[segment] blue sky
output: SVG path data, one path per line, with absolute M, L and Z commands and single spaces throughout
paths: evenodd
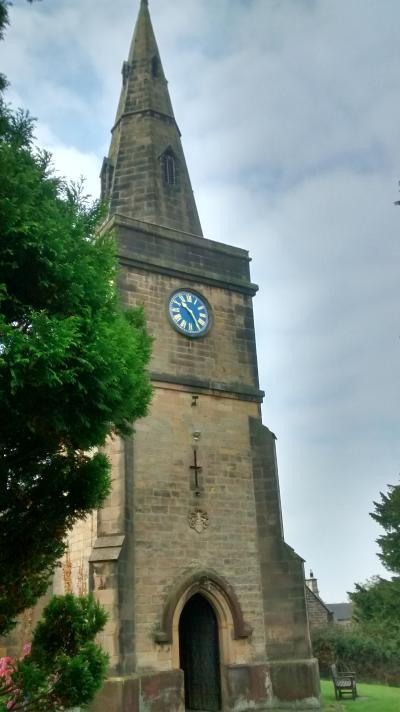
M 276 433 L 286 540 L 301 554 L 319 579 L 321 594 L 328 603 L 342 600 L 355 583 L 382 571 L 376 558 L 378 527 L 367 515 L 380 490 L 399 479 L 400 450 L 399 427 L 400 380 L 399 247 L 400 208 L 394 207 L 400 173 L 399 0 L 219 0 L 150 0 L 150 8 L 192 179 L 205 236 L 247 248 L 252 255 L 252 279 L 261 285 L 255 308 L 261 386 L 265 389 L 264 422 Z M 10 81 L 9 101 L 28 108 L 38 119 L 37 140 L 53 152 L 58 171 L 71 177 L 86 176 L 88 191 L 98 194 L 98 173 L 108 144 L 119 93 L 122 61 L 126 58 L 138 7 L 137 0 L 48 0 L 30 5 L 23 0 L 14 0 L 9 31 L 1 49 L 1 64 Z

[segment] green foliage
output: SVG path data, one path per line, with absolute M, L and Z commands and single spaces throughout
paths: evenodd
M 368 629 L 372 633 L 381 631 L 383 635 L 400 639 L 400 578 L 394 578 L 390 580 L 383 579 L 379 577 L 376 577 L 365 584 L 356 584 L 356 591 L 348 594 L 354 604 L 354 617 L 355 621 L 362 625 L 364 629 Z
M 75 656 L 86 641 L 91 641 L 103 628 L 107 619 L 107 615 L 99 603 L 89 596 L 76 598 L 73 594 L 67 594 L 63 596 L 54 596 L 46 607 L 41 621 L 36 626 L 32 643 L 32 658 L 43 666 L 51 668 L 54 657 L 60 653 L 69 656 Z
M 321 674 L 325 676 L 330 676 L 330 665 L 336 663 L 340 669 L 355 671 L 358 679 L 395 685 L 400 685 L 400 636 L 388 638 L 382 633 L 373 632 L 358 626 L 347 628 L 337 625 L 331 625 L 312 631 L 313 654 L 318 658 Z
M 337 626 L 331 626 L 323 630 L 314 631 L 313 636 L 314 651 L 320 662 L 320 667 L 326 675 L 329 671 L 329 665 L 335 662 L 345 667 L 354 669 L 362 679 L 400 685 L 400 576 L 387 580 L 380 577 L 375 577 L 364 584 L 356 584 L 354 592 L 348 593 L 354 605 L 353 626 L 349 629 L 344 629 Z M 381 552 L 378 556 L 389 570 L 400 573 L 400 486 L 389 485 L 388 494 L 380 493 L 381 502 L 374 502 L 375 510 L 371 515 L 383 528 L 386 533 L 377 539 Z
M 0 411 L 0 635 L 12 627 L 15 617 L 45 592 L 57 560 L 63 555 L 65 533 L 79 519 L 101 505 L 110 490 L 109 461 L 98 449 L 113 434 L 124 436 L 131 432 L 133 421 L 145 414 L 152 393 L 146 370 L 150 355 L 151 341 L 146 331 L 143 310 L 124 310 L 117 294 L 116 248 L 112 236 L 97 229 L 105 214 L 102 205 L 89 203 L 80 186 L 72 186 L 54 175 L 49 154 L 34 148 L 32 119 L 22 111 L 12 112 L 4 102 L 5 77 L 0 74 L 0 396 L 2 407 Z M 93 639 L 105 624 L 106 614 L 91 597 L 76 598 L 70 594 L 52 599 L 35 630 L 32 645 L 18 660 L 7 657 L 0 659 L 0 710 L 26 710 L 30 712 L 49 712 L 89 704 L 105 678 L 108 658 Z M 0 0 L 0 40 L 8 23 L 7 1 Z
M 381 550 L 379 557 L 386 568 L 390 571 L 400 574 L 400 485 L 388 485 L 388 494 L 380 493 L 381 498 L 381 502 L 374 502 L 375 510 L 371 515 L 383 528 L 386 533 L 377 538 L 377 542 Z
M 106 676 L 108 659 L 100 647 L 93 642 L 95 637 L 102 629 L 106 621 L 106 613 L 92 597 L 76 598 L 71 593 L 64 596 L 54 597 L 45 609 L 42 618 L 35 631 L 30 652 L 20 660 L 13 663 L 13 672 L 8 676 L 0 677 L 0 710 L 11 709 L 25 709 L 34 712 L 49 712 L 63 709 L 77 705 L 87 705 L 94 697 Z
M 345 630 L 334 626 L 327 630 L 316 631 L 313 635 L 314 652 L 320 660 L 321 667 L 326 674 L 329 663 L 336 661 L 340 664 L 355 669 L 362 679 L 389 683 L 400 685 L 400 577 L 395 577 L 390 580 L 375 577 L 364 584 L 356 584 L 354 592 L 348 593 L 354 605 L 353 624 L 351 629 Z M 380 558 L 388 569 L 400 573 L 400 486 L 389 486 L 388 494 L 381 493 L 381 502 L 374 502 L 375 510 L 371 515 L 384 529 L 386 533 L 377 539 L 381 550 Z
M 56 561 L 62 556 L 66 532 L 77 520 L 102 504 L 110 489 L 109 464 L 105 456 L 96 450 L 112 434 L 124 436 L 131 432 L 131 423 L 146 413 L 151 391 L 146 369 L 150 355 L 151 344 L 141 309 L 127 310 L 121 306 L 117 291 L 116 247 L 112 236 L 97 229 L 105 215 L 103 205 L 88 202 L 81 185 L 72 186 L 54 175 L 49 154 L 34 148 L 32 120 L 25 112 L 11 112 L 2 101 L 0 105 L 0 399 L 2 406 L 0 410 L 0 635 L 12 626 L 16 616 L 45 592 Z
M 8 4 L 6 0 L 0 0 L 0 40 L 3 39 L 6 26 L 8 25 L 8 13 L 7 8 Z M 0 73 L 0 92 L 4 89 L 7 83 L 4 75 Z
M 9 21 L 8 16 L 8 12 L 7 8 L 9 3 L 5 0 L 0 0 L 0 40 L 3 39 L 5 29 L 8 24 Z

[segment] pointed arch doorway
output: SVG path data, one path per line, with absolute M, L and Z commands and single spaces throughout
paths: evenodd
M 186 603 L 182 611 L 179 622 L 179 633 L 180 665 L 184 673 L 186 710 L 204 712 L 219 712 L 221 708 L 221 686 L 219 640 L 218 622 L 214 610 L 206 598 L 200 594 L 194 594 Z

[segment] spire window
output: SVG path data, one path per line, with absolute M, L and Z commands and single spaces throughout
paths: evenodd
M 152 78 L 154 79 L 159 77 L 160 71 L 160 62 L 159 57 L 155 55 L 152 59 L 151 62 L 151 66 Z
M 131 64 L 130 66 L 129 62 L 124 61 L 123 64 L 121 74 L 122 72 L 123 83 L 124 88 L 129 77 L 131 69 Z
M 165 184 L 172 186 L 177 185 L 177 163 L 174 155 L 172 151 L 168 151 L 164 153 L 162 162 L 163 164 L 163 168 L 164 180 Z
M 100 176 L 101 180 L 101 200 L 107 200 L 110 196 L 114 172 L 114 167 L 108 158 L 104 158 Z

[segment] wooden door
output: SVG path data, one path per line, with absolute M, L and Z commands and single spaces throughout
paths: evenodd
M 196 593 L 186 604 L 182 612 L 179 625 L 180 655 L 180 664 L 184 672 L 185 690 L 185 702 L 187 710 L 206 712 L 219 712 L 221 708 L 221 694 L 218 626 L 215 614 L 211 606 L 203 596 Z

